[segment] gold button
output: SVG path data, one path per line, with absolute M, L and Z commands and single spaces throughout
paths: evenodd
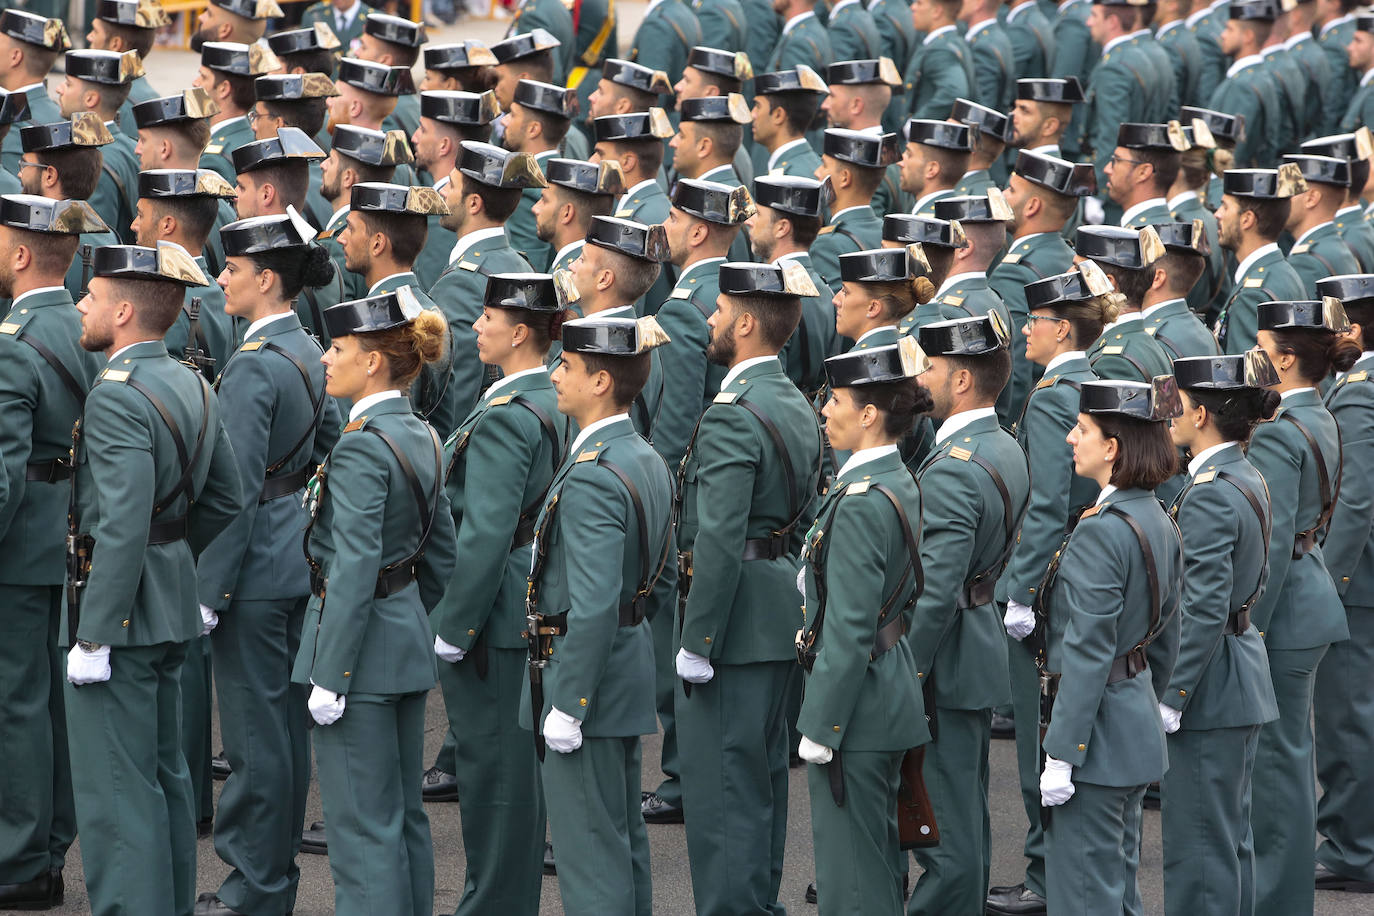
M 343 677 L 347 678 L 351 677 L 351 672 L 347 671 L 343 672 Z
M 836 732 L 840 732 L 841 730 L 841 726 L 837 724 L 833 726 L 833 730 Z
M 122 621 L 121 626 L 126 629 L 129 625 L 129 621 L 130 620 L 126 619 Z
M 1187 693 L 1185 689 L 1180 689 L 1178 692 L 1180 697 L 1186 697 Z
M 1342 577 L 1342 583 L 1349 583 L 1350 581 L 1350 577 L 1346 576 L 1347 577 Z
M 1031 594 L 1035 594 L 1036 592 L 1036 588 L 1032 587 L 1031 586 L 1028 590 Z
M 1086 745 L 1084 744 L 1080 744 L 1078 745 L 1078 749 L 1081 753 L 1082 752 L 1086 750 Z
M 705 644 L 709 645 L 712 641 L 710 637 L 705 637 L 704 640 Z
M 586 698 L 580 698 L 580 707 L 586 707 L 588 702 Z
M 124 365 L 125 364 L 130 364 L 131 360 L 127 358 L 123 360 Z
M 20 310 L 20 314 L 27 314 L 28 312 L 27 308 L 25 308 Z
M 223 595 L 224 599 L 231 599 L 231 594 L 227 593 Z
M 475 635 L 475 630 L 470 628 L 467 632 L 467 635 L 471 636 Z

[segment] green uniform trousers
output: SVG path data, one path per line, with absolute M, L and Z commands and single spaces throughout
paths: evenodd
M 1327 838 L 1318 849 L 1315 857 L 1337 875 L 1374 881 L 1374 772 L 1370 772 L 1374 754 L 1374 693 L 1369 690 L 1370 671 L 1374 671 L 1374 607 L 1347 607 L 1350 639 L 1332 644 L 1318 670 L 1315 688 L 1315 740 L 1317 775 L 1324 791 L 1317 805 L 1317 830 Z
M 584 738 L 580 749 L 564 755 L 548 748 L 540 769 L 552 841 L 557 852 L 558 882 L 564 913 L 568 916 L 647 916 L 652 913 L 652 888 L 648 837 L 641 811 L 641 744 L 639 736 L 628 737 Z
M 682 767 L 684 813 L 695 904 L 698 916 L 753 913 L 785 914 L 785 908 L 777 902 L 786 837 L 788 770 L 786 715 L 787 687 L 797 666 L 792 660 L 736 665 L 715 664 L 711 682 L 693 685 L 689 699 L 678 682 L 676 704 Z
M 915 882 L 907 909 L 911 916 L 981 912 L 987 895 L 990 863 L 989 787 L 989 743 L 991 736 L 991 709 L 968 710 L 937 708 L 938 737 L 927 745 L 923 773 L 941 836 L 940 845 L 912 851 L 925 873 Z
M 199 637 L 188 642 L 185 662 L 181 669 L 181 718 L 182 748 L 192 782 L 193 807 L 198 821 L 210 820 L 214 815 L 214 793 L 211 769 L 213 689 L 212 682 L 211 643 L 209 637 Z
M 900 916 L 903 909 L 902 872 L 896 866 L 901 860 L 896 811 L 903 751 L 839 752 L 843 772 L 844 806 L 836 806 L 830 784 L 832 763 L 824 765 L 807 764 L 810 797 L 817 894 L 820 914 L 871 914 L 875 916 Z
M 295 861 L 304 821 L 310 771 L 307 699 L 310 687 L 290 683 L 291 668 L 299 646 L 307 599 L 233 600 L 212 634 L 216 687 L 223 740 L 232 771 L 220 795 L 214 841 L 219 857 L 233 868 L 217 892 L 222 900 L 236 911 L 264 916 L 281 916 L 294 908 L 299 874 Z
M 1311 720 L 1315 675 L 1328 646 L 1287 650 L 1268 648 L 1267 652 L 1280 719 L 1262 725 L 1258 743 L 1252 792 L 1261 802 L 1251 810 L 1256 859 L 1256 913 L 1310 913 L 1314 910 L 1313 851 L 1315 836 L 1314 741 Z
M 103 916 L 190 915 L 196 899 L 196 833 L 191 781 L 181 749 L 180 672 L 187 650 L 187 643 L 166 643 L 145 647 L 113 648 L 109 681 L 77 687 L 67 682 L 65 689 L 73 783 L 85 881 L 92 912 Z
M 472 652 L 457 664 L 439 662 L 439 674 L 451 731 L 460 730 L 464 739 L 456 744 L 454 770 L 461 802 L 461 822 L 466 860 L 464 888 L 456 911 L 461 916 L 494 913 L 517 915 L 539 913 L 545 828 L 545 812 L 532 733 L 519 727 L 521 689 L 527 672 L 525 649 L 487 648 L 488 667 L 485 679 L 479 678 Z M 565 857 L 560 849 L 560 873 Z
M 421 797 L 426 691 L 398 695 L 348 694 L 344 715 L 332 725 L 313 727 L 312 734 L 335 893 L 336 916 L 428 916 L 433 910 L 434 866 L 431 832 Z
M 658 716 L 663 735 L 660 768 L 665 776 L 655 791 L 666 803 L 678 807 L 682 806 L 682 793 L 675 710 L 675 693 L 678 680 L 675 665 L 676 652 L 679 645 L 675 630 L 675 613 L 659 613 L 650 621 L 655 663 L 655 697 Z
M 1020 788 L 1028 825 L 1023 851 L 1027 861 L 1024 878 L 1026 887 L 1040 896 L 1045 896 L 1044 832 L 1041 824 L 1040 805 L 1039 688 L 1039 674 L 1032 655 L 1024 643 L 1008 637 L 1008 656 L 1012 695 L 1012 709 L 1017 726 L 1015 736 Z
M 1167 737 L 1169 769 L 1161 781 L 1165 913 L 1233 915 L 1254 913 L 1254 844 L 1250 829 L 1251 807 L 1251 783 L 1261 725 L 1201 730 L 1180 730 Z
M 1046 836 L 1046 867 L 1047 901 L 1049 916 L 1101 916 L 1108 913 L 1138 916 L 1143 912 L 1137 882 L 1141 836 L 1142 806 L 1146 786 L 1110 787 L 1075 781 L 1075 793 L 1066 804 L 1055 806 Z
M 0 746 L 0 884 L 24 883 L 53 868 L 61 868 L 76 831 L 63 695 L 65 663 L 57 644 L 62 588 L 54 586 L 0 585 L 0 606 L 5 608 L 5 637 L 0 643 Z
M 454 774 L 456 766 L 456 741 L 451 727 L 446 733 L 440 749 L 435 758 L 434 767 L 445 773 Z

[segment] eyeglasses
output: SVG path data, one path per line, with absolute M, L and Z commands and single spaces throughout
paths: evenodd
M 1148 162 L 1112 155 L 1109 160 L 1109 164 L 1126 163 L 1134 165 L 1151 165 Z
M 1067 321 L 1067 319 L 1052 316 L 1029 314 L 1026 317 L 1026 327 L 1031 327 L 1035 321 L 1049 321 L 1056 322 Z
M 21 160 L 19 164 L 19 168 L 32 167 L 45 168 L 49 167 L 41 163 Z

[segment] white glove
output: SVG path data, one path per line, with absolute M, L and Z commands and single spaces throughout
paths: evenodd
M 557 752 L 567 754 L 579 749 L 582 744 L 581 721 L 552 706 L 543 724 L 543 735 L 547 746 Z
M 434 651 L 437 657 L 446 662 L 453 663 L 462 661 L 466 654 L 466 650 L 449 644 L 436 634 L 434 642 Z
M 1182 712 L 1164 704 L 1159 704 L 1159 710 L 1164 730 L 1166 734 L 1171 734 L 1175 732 L 1180 728 Z
M 815 742 L 803 735 L 799 741 L 798 754 L 805 762 L 821 765 L 829 763 L 833 758 L 834 753 L 832 749 Z
M 1022 640 L 1034 630 L 1035 624 L 1035 616 L 1033 611 L 1030 607 L 1009 599 L 1004 617 L 1004 626 L 1009 636 L 1017 640 Z
M 217 612 L 213 609 L 201 603 L 199 606 L 202 623 L 202 627 L 201 636 L 205 636 L 210 634 L 218 624 L 219 620 Z
M 690 683 L 697 684 L 709 682 L 714 677 L 714 670 L 709 660 L 682 647 L 676 657 L 675 665 L 678 676 Z
M 1042 805 L 1047 807 L 1061 805 L 1068 801 L 1075 794 L 1075 788 L 1072 782 L 1072 765 L 1046 755 L 1045 766 L 1040 778 L 1041 799 Z
M 103 645 L 93 652 L 88 652 L 79 645 L 73 645 L 68 653 L 67 662 L 67 680 L 76 686 L 106 681 L 111 678 L 110 646 Z
M 345 708 L 345 696 L 326 689 L 314 684 L 307 705 L 312 717 L 317 724 L 324 726 L 332 725 L 343 715 Z
M 1102 225 L 1105 221 L 1105 208 L 1103 203 L 1098 199 L 1094 197 L 1088 197 L 1084 199 L 1084 211 L 1085 223 L 1092 225 Z

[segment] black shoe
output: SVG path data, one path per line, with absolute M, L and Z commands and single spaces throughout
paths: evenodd
M 50 870 L 42 872 L 31 880 L 16 884 L 0 885 L 0 910 L 44 910 L 61 904 L 60 871 Z M 57 901 L 53 899 L 53 882 L 55 874 L 59 883 Z
M 213 779 L 221 781 L 226 780 L 232 771 L 231 766 L 226 756 L 222 752 L 212 757 L 211 764 L 211 772 Z
M 64 902 L 64 884 L 61 868 L 50 868 L 49 874 L 50 878 L 49 905 L 52 907 L 61 906 Z
M 221 900 L 217 894 L 208 894 L 200 894 L 194 909 L 194 916 L 245 916 L 241 912 L 230 907 Z
M 992 887 L 986 899 L 986 914 L 993 916 L 1044 916 L 1047 911 L 1045 898 L 1031 891 L 1023 883 L 1013 886 Z
M 457 802 L 459 798 L 456 777 L 436 767 L 429 768 L 422 776 L 422 799 L 427 802 Z
M 557 872 L 552 844 L 546 842 L 544 846 L 543 869 L 544 874 L 555 875 Z
M 197 834 L 198 840 L 212 836 L 213 832 L 213 817 L 208 817 L 197 821 Z
M 1015 722 L 1013 718 L 993 713 L 991 721 L 991 737 L 995 739 L 1015 739 Z
M 1316 890 L 1340 891 L 1356 893 L 1374 893 L 1374 882 L 1350 878 L 1335 873 L 1318 861 L 1315 865 L 1314 882 Z
M 811 904 L 816 904 L 818 900 L 817 890 L 814 882 L 810 882 L 807 887 L 804 896 L 806 903 Z
M 325 822 L 317 821 L 312 823 L 308 829 L 303 830 L 300 849 L 300 853 L 319 855 L 328 855 L 327 840 L 325 830 Z
M 1148 785 L 1142 804 L 1144 810 L 1159 810 L 1161 806 L 1160 783 L 1154 782 Z
M 655 793 L 651 793 L 642 800 L 641 810 L 645 823 L 660 824 L 679 824 L 684 822 L 683 811 L 681 807 L 672 805 L 668 803 Z

